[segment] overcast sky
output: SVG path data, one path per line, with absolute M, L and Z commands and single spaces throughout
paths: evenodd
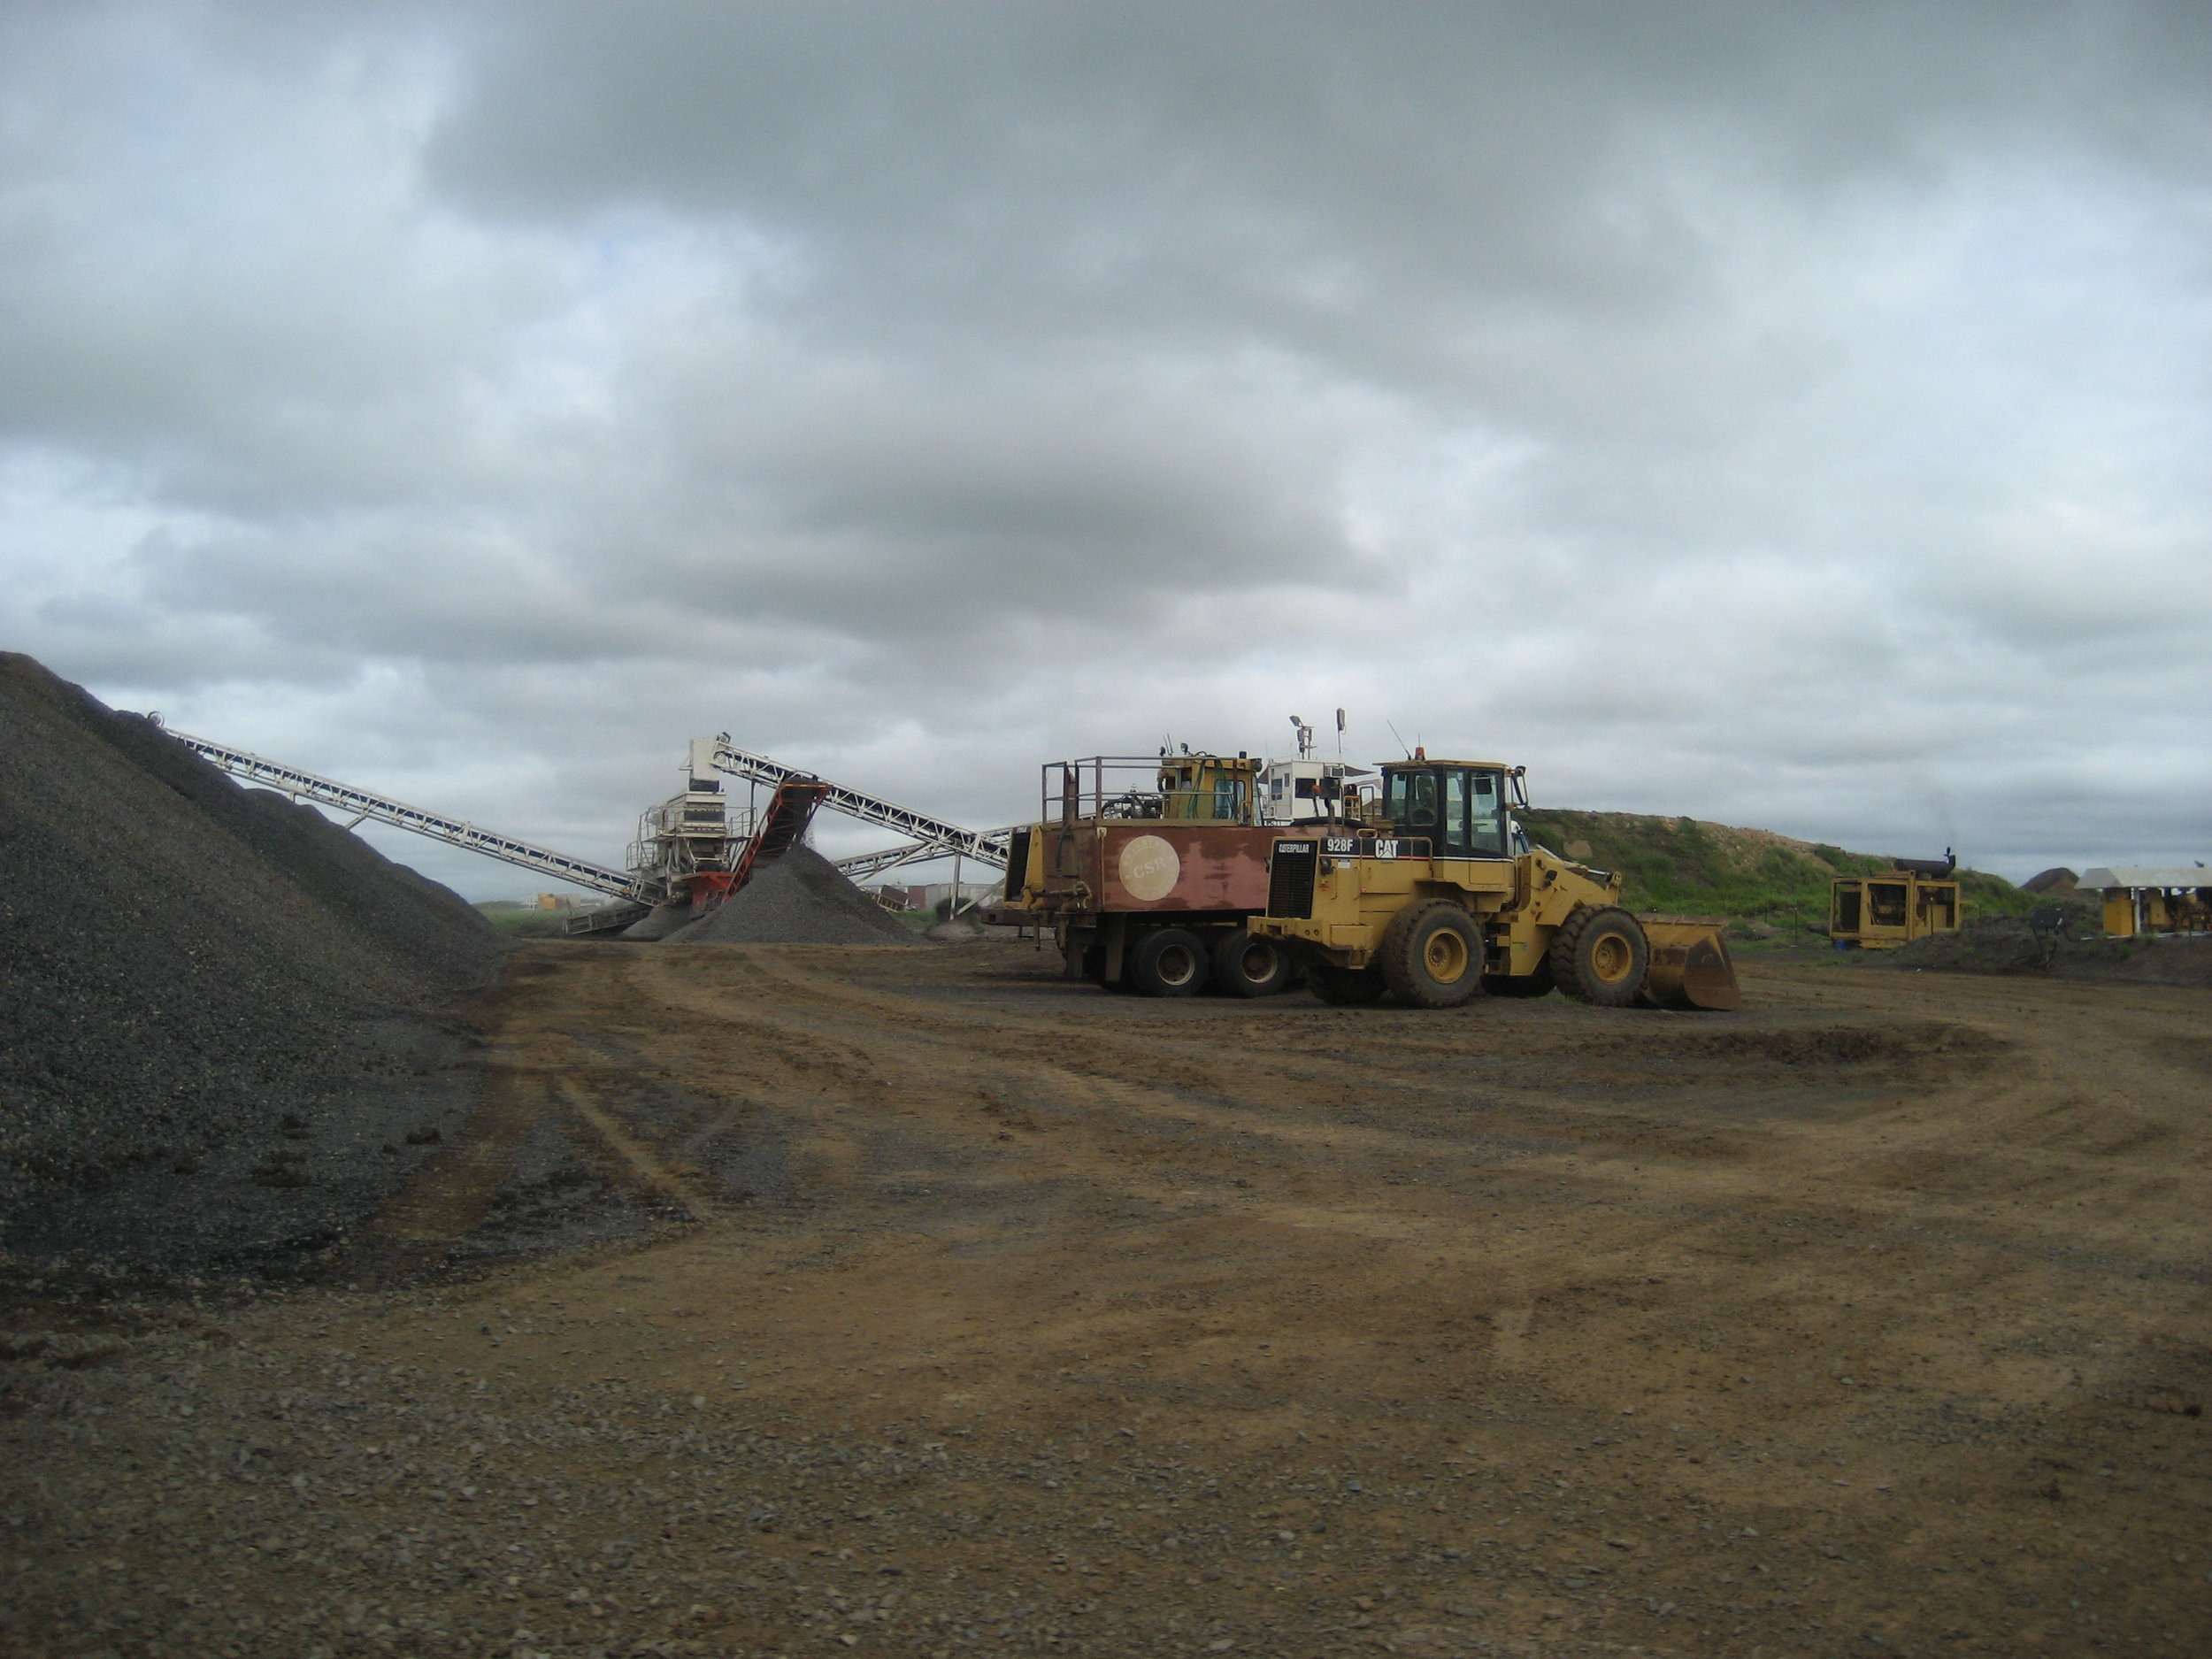
M 1349 755 L 1373 761 L 1407 742 L 1525 764 L 1540 803 L 1691 815 L 1888 853 L 1941 850 L 2019 879 L 2045 865 L 2212 857 L 2212 7 L 2184 4 L 867 5 L 191 5 L 0 7 L 0 637 L 123 708 L 580 854 L 618 859 L 639 809 L 675 787 L 685 740 L 718 730 L 788 763 L 979 826 L 1030 815 L 1041 761 L 1177 742 L 1281 753 L 1291 716 L 1350 711 Z M 390 833 L 379 844 L 479 898 L 528 892 L 530 876 Z M 829 851 L 880 844 L 880 832 L 825 826 Z

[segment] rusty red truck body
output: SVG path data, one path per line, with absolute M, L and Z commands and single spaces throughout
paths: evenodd
M 1259 823 L 1253 784 L 1259 764 L 1244 756 L 1163 755 L 1156 758 L 1099 757 L 1049 764 L 1044 770 L 1041 817 L 1012 836 L 1004 902 L 1026 920 L 1050 926 L 1071 976 L 1144 995 L 1179 996 L 1208 988 L 1249 997 L 1289 989 L 1294 978 L 1288 957 L 1271 941 L 1251 939 L 1244 922 L 1268 909 L 1269 851 L 1284 835 L 1322 834 L 1321 820 L 1288 826 Z

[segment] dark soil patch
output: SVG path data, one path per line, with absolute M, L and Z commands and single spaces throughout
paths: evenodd
M 1659 1046 L 1644 1040 L 1640 1047 L 1734 1061 L 1773 1061 L 1790 1067 L 1832 1067 L 1916 1062 L 1940 1055 L 1971 1064 L 1985 1063 L 2008 1049 L 2008 1044 L 1970 1026 L 1939 1021 L 1919 1021 L 1881 1026 L 1821 1025 L 1800 1029 L 1738 1030 L 1700 1033 Z
M 1955 933 L 1934 935 L 1887 953 L 1878 965 L 1893 969 L 2007 975 L 2024 974 L 2063 979 L 2192 987 L 2212 987 L 2212 939 L 2195 937 L 2107 938 L 2097 933 L 2097 913 L 2093 906 L 2073 904 L 2062 907 L 2056 927 L 2038 932 L 2028 917 L 2001 917 L 1972 922 Z

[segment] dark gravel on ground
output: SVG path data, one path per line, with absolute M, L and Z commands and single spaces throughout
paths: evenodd
M 2062 906 L 2062 922 L 2058 932 L 2039 933 L 2025 917 L 2002 917 L 1971 922 L 1957 933 L 1931 936 L 1883 955 L 1879 965 L 1897 970 L 2030 975 L 2070 979 L 2200 987 L 2212 986 L 2212 940 L 2192 937 L 2108 938 L 2101 935 L 2098 907 L 2077 902 Z
M 111 710 L 21 655 L 0 654 L 0 1256 L 47 1271 L 152 1278 L 294 1275 L 311 1270 L 419 1161 L 464 1122 L 473 1097 L 466 1033 L 446 1010 L 496 976 L 503 952 L 494 930 L 457 895 L 392 862 L 311 809 L 237 786 L 142 717 Z
M 743 889 L 705 918 L 666 935 L 671 943 L 918 944 L 918 937 L 812 849 L 800 845 L 757 872 Z
M 657 941 L 689 925 L 692 919 L 689 902 L 687 898 L 661 903 L 656 906 L 646 916 L 622 931 L 619 937 L 626 940 Z

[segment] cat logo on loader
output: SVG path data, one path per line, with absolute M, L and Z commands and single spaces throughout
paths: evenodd
M 1425 1009 L 1461 1006 L 1479 993 L 1536 997 L 1554 989 L 1601 1007 L 1647 1006 L 1733 1010 L 1742 1004 L 1722 924 L 1707 918 L 1633 915 L 1621 906 L 1622 874 L 1587 867 L 1520 841 L 1511 809 L 1526 806 L 1520 770 L 1490 763 L 1430 760 L 1418 749 L 1410 760 L 1383 765 L 1383 795 L 1376 821 L 1307 839 L 1276 839 L 1270 853 L 1268 911 L 1248 923 L 1251 936 L 1278 939 L 1303 964 L 1309 986 L 1325 1001 L 1342 1004 L 1373 1002 L 1386 994 Z

